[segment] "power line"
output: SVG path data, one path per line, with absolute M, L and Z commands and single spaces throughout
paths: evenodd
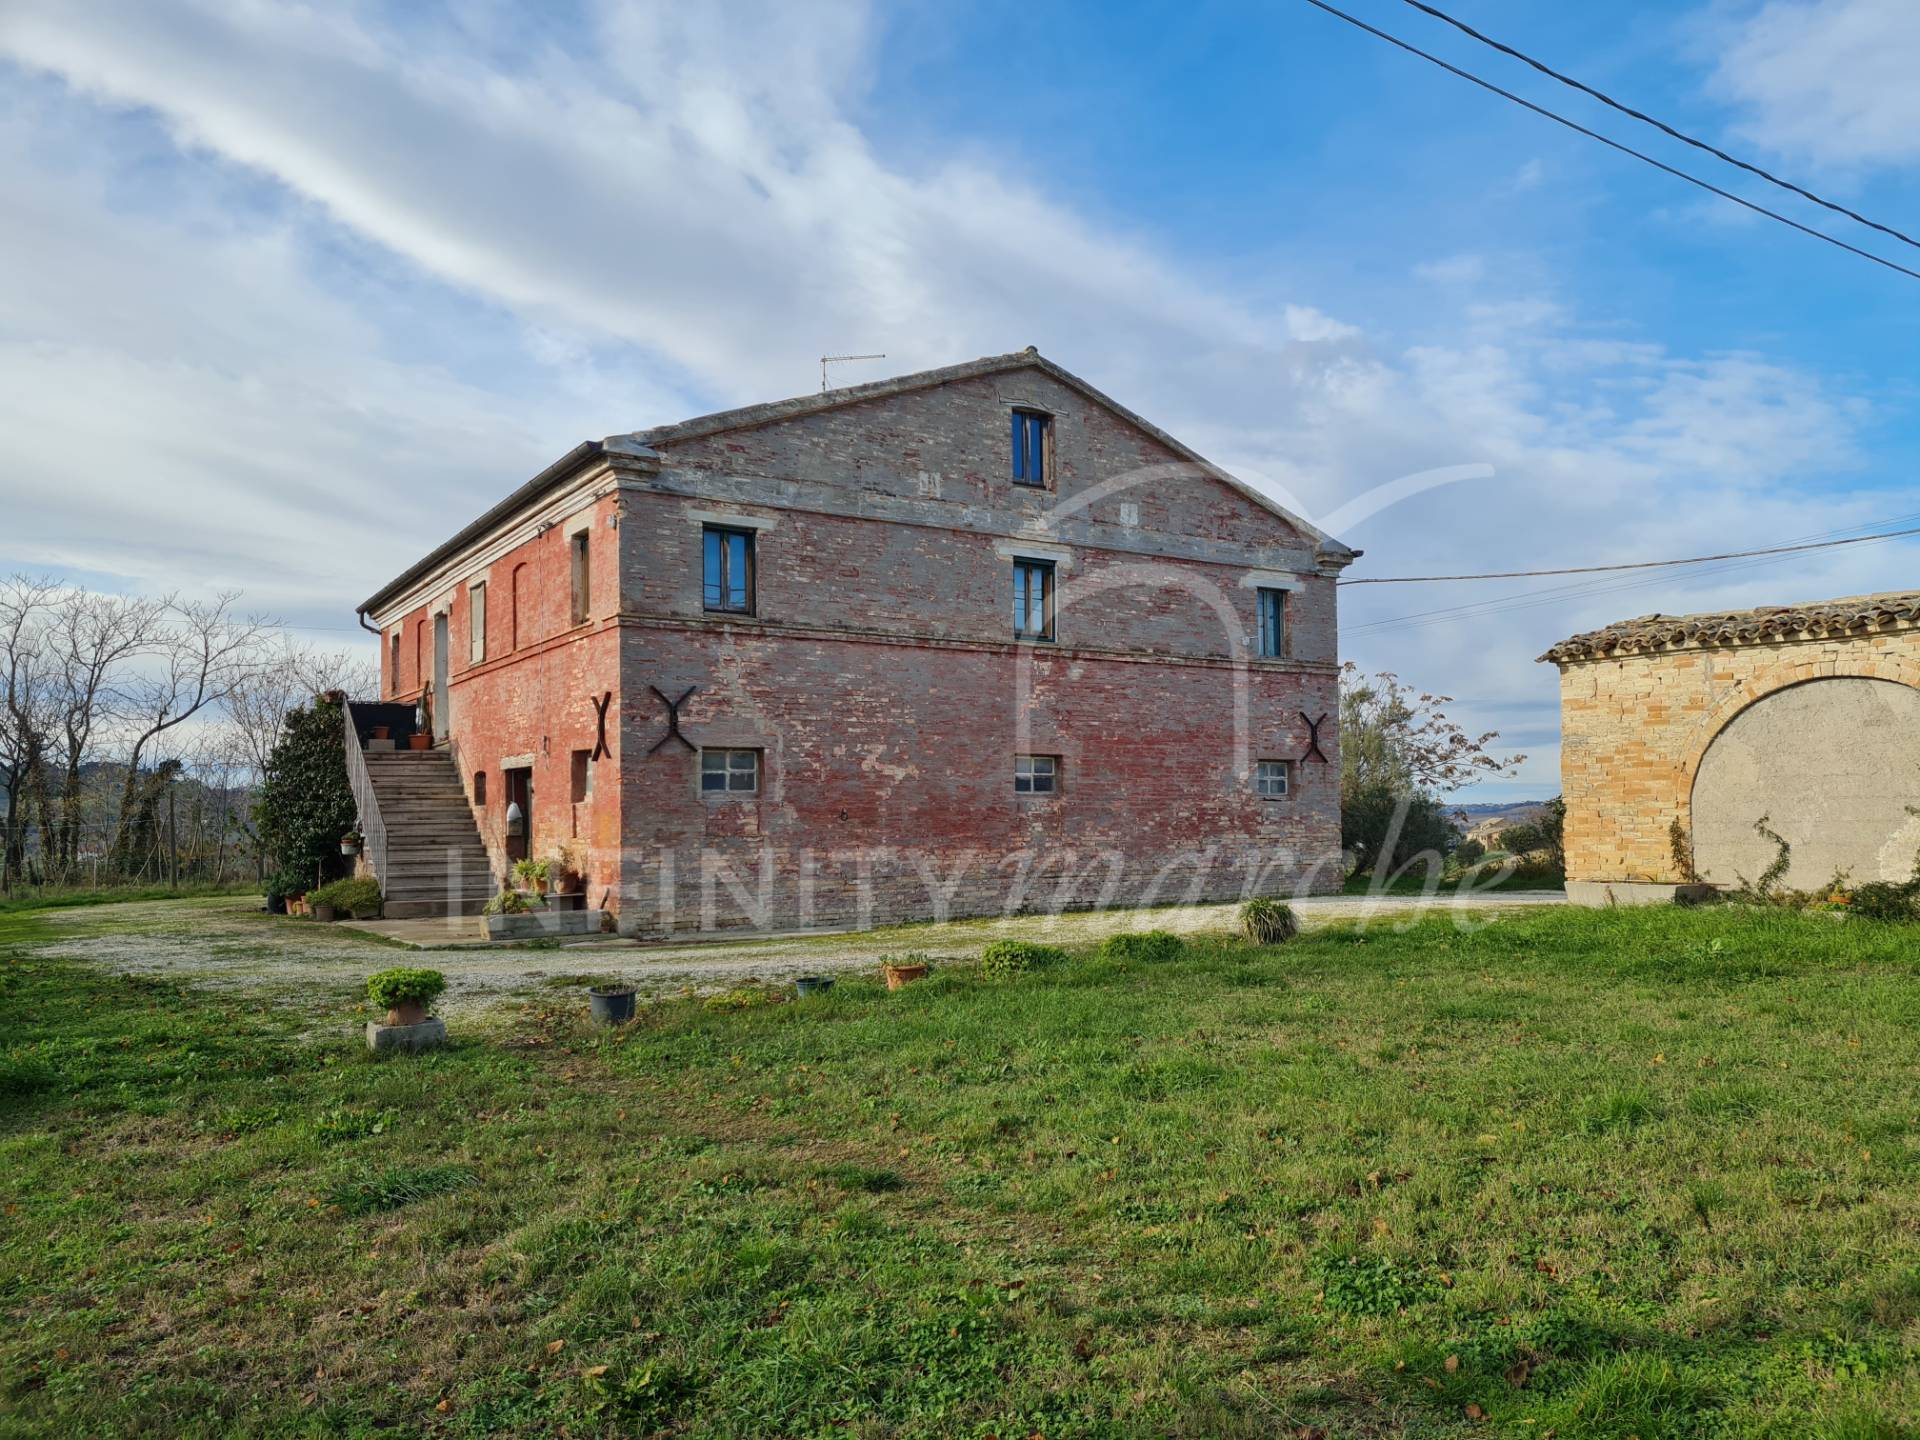
M 1485 618 L 1497 614 L 1579 603 L 1603 596 L 1643 589 L 1666 582 L 1666 575 L 1641 573 L 1554 585 L 1496 596 L 1492 599 L 1392 616 L 1353 625 L 1343 624 L 1340 631 L 1345 635 L 1392 627 L 1397 631 Z M 1755 570 L 1779 564 L 1792 557 L 1788 553 L 1709 564 L 1690 573 L 1689 579 Z M 1796 537 L 1791 545 L 1919 518 L 1920 515 L 1908 515 Z M 1879 536 L 1864 536 L 1862 540 L 1877 540 Z
M 1665 134 L 1811 202 L 1919 249 L 1920 240 L 1872 219 L 1687 134 L 1657 118 L 1617 100 L 1607 94 L 1515 48 L 1489 36 L 1470 25 L 1421 0 L 1403 0 L 1409 6 L 1447 24 L 1487 46 L 1524 63 L 1539 72 Z
M 1680 169 L 1514 93 L 1341 10 L 1323 0 L 1305 0 L 1309 4 L 1353 26 L 1564 127 L 1728 201 L 1895 272 L 1920 281 L 1920 272 L 1850 243 L 1734 193 L 1689 172 Z
M 1879 534 L 1685 558 L 1593 566 L 1483 573 L 1389 577 L 1365 577 L 1337 582 L 1343 586 L 1471 581 L 1601 573 L 1668 568 L 1758 556 L 1778 555 L 1900 538 L 1920 534 L 1920 526 Z

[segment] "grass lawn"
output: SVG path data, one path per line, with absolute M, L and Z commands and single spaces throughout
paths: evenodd
M 0 918 L 0 1435 L 296 1435 L 1177 1436 L 1897 1437 L 1920 1415 L 1920 1079 L 1915 932 L 1817 916 L 1665 910 L 1532 912 L 1462 933 L 1442 916 L 1397 929 L 1330 927 L 1273 951 L 1210 943 L 1153 967 L 1088 957 L 1010 982 L 954 966 L 897 994 L 848 978 L 826 999 L 728 1009 L 693 1000 L 659 1005 L 613 1036 L 589 1032 L 566 995 L 463 1019 L 445 1053 L 376 1061 L 355 1036 L 352 977 L 322 974 L 302 993 L 252 996 L 108 974 L 45 954 L 45 920 Z

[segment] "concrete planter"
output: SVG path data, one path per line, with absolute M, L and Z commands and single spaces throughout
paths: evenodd
M 583 910 L 543 910 L 528 914 L 487 915 L 486 920 L 489 937 L 498 940 L 514 940 L 599 934 L 601 930 L 603 911 Z
M 366 1038 L 369 1048 L 375 1052 L 392 1051 L 403 1053 L 418 1053 L 441 1046 L 446 1042 L 447 1034 L 444 1023 L 439 1017 L 428 1017 L 418 1024 L 406 1025 L 390 1025 L 377 1021 L 367 1021 Z

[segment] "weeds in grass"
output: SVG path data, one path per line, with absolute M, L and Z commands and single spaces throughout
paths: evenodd
M 1111 936 L 1102 943 L 1098 952 L 1102 959 L 1131 963 L 1160 964 L 1178 959 L 1187 947 L 1182 937 L 1165 930 L 1154 929 L 1140 932 L 1125 932 Z
M 393 1210 L 427 1199 L 464 1189 L 476 1183 L 476 1175 L 467 1168 L 447 1165 L 425 1166 L 404 1166 L 392 1165 L 362 1179 L 337 1183 L 329 1193 L 328 1202 L 348 1216 L 361 1216 Z

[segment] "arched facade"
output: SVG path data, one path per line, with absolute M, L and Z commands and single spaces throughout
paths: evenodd
M 1542 657 L 1560 666 L 1562 695 L 1562 768 L 1570 897 L 1602 904 L 1667 898 L 1686 878 L 1674 843 L 1677 834 L 1705 880 L 1724 885 L 1758 873 L 1775 850 L 1751 830 L 1762 814 L 1795 848 L 1788 884 L 1810 888 L 1849 868 L 1854 880 L 1902 877 L 1913 869 L 1904 806 L 1920 803 L 1920 595 L 1899 595 L 1725 615 L 1648 618 L 1572 638 Z

